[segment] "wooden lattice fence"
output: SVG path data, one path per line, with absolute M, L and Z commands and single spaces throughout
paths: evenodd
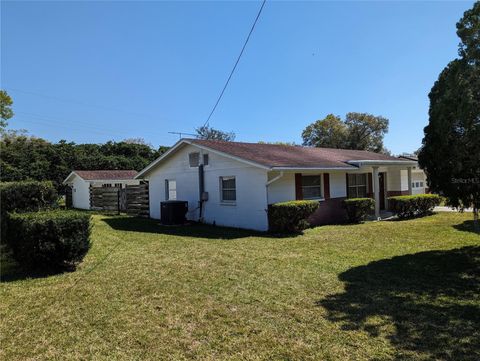
M 145 182 L 138 185 L 128 185 L 125 189 L 126 212 L 130 214 L 135 214 L 139 216 L 149 217 L 149 190 L 148 183 Z
M 148 183 L 142 183 L 138 185 L 128 185 L 124 188 L 116 187 L 112 187 L 90 186 L 90 201 L 91 209 L 95 210 L 123 212 L 130 214 L 141 216 L 149 216 L 149 202 Z

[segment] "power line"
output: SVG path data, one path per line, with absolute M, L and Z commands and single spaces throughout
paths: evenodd
M 228 78 L 215 104 L 213 108 L 203 126 L 207 126 L 209 123 L 209 121 L 217 107 L 229 83 L 230 79 L 231 79 L 240 60 L 249 41 L 250 37 L 254 30 L 258 20 L 260 16 L 266 2 L 266 0 L 263 0 L 260 8 L 248 35 L 245 41 L 240 53 Z
M 97 104 L 92 104 L 88 102 L 71 99 L 57 97 L 40 93 L 29 91 L 19 89 L 15 88 L 7 87 L 5 88 L 10 91 L 23 93 L 25 94 L 32 95 L 58 101 L 60 102 L 76 104 L 78 105 L 95 108 L 100 109 L 107 111 L 121 112 L 121 113 L 134 115 L 138 116 L 151 118 L 155 118 L 155 116 L 146 114 L 133 112 L 115 108 L 102 106 Z
M 63 127 L 81 130 L 93 130 L 100 134 L 120 136 L 127 137 L 131 137 L 133 133 L 138 132 L 138 129 L 134 130 L 128 129 L 124 127 L 118 128 L 114 128 L 112 133 L 112 127 L 100 127 L 95 124 L 88 122 L 84 122 L 76 120 L 72 121 L 61 118 L 43 115 L 35 113 L 19 111 L 16 111 L 15 119 L 19 121 L 27 122 L 32 123 L 38 122 L 37 118 L 38 119 L 45 122 Z M 149 131 L 150 134 L 157 136 L 162 136 L 164 135 L 154 131 Z M 18 119 L 19 114 L 22 118 Z M 28 119 L 23 117 L 27 117 L 31 119 Z M 32 119 L 32 117 L 37 119 Z

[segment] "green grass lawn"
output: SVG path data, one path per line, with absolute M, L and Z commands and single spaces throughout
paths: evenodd
M 91 250 L 75 272 L 32 278 L 22 274 L 3 254 L 0 293 L 0 359 L 5 360 L 88 360 L 161 360 L 165 359 L 232 360 L 381 360 L 397 359 L 430 360 L 436 359 L 480 360 L 480 236 L 469 231 L 471 214 L 444 213 L 415 220 L 391 222 L 372 222 L 361 225 L 328 226 L 307 230 L 303 236 L 280 238 L 251 232 L 195 225 L 181 228 L 159 226 L 156 221 L 118 216 L 95 216 Z

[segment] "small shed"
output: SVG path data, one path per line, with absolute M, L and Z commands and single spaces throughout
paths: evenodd
M 109 187 L 124 188 L 128 185 L 138 185 L 141 181 L 135 178 L 137 171 L 133 170 L 73 170 L 66 178 L 63 182 L 63 184 L 68 186 L 67 194 L 71 192 L 71 204 L 73 208 L 84 209 L 91 209 L 90 200 L 90 186 L 101 187 Z

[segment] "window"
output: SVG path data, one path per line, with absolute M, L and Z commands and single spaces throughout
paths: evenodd
M 322 198 L 322 187 L 321 176 L 313 175 L 315 176 L 302 176 L 302 190 L 303 198 L 307 200 L 310 199 L 318 199 Z
M 208 154 L 203 154 L 203 165 L 207 166 L 209 163 L 209 158 Z
M 199 163 L 199 155 L 201 155 L 197 152 L 193 152 L 195 153 L 189 153 L 189 163 L 190 167 L 198 167 Z
M 420 182 L 420 187 L 423 187 L 424 185 L 424 183 L 422 182 Z
M 101 187 L 108 188 L 112 187 L 112 184 L 109 184 L 105 183 L 101 185 L 103 186 Z
M 120 188 L 122 188 L 122 183 L 117 183 L 116 182 L 115 187 Z
M 176 200 L 177 198 L 176 184 L 176 180 L 165 180 L 165 199 L 168 200 Z
M 362 198 L 367 197 L 367 175 L 365 174 L 348 174 L 348 198 Z
M 231 176 L 232 177 L 220 177 L 220 189 L 221 201 L 224 202 L 235 202 L 236 200 L 236 182 L 235 177 Z

